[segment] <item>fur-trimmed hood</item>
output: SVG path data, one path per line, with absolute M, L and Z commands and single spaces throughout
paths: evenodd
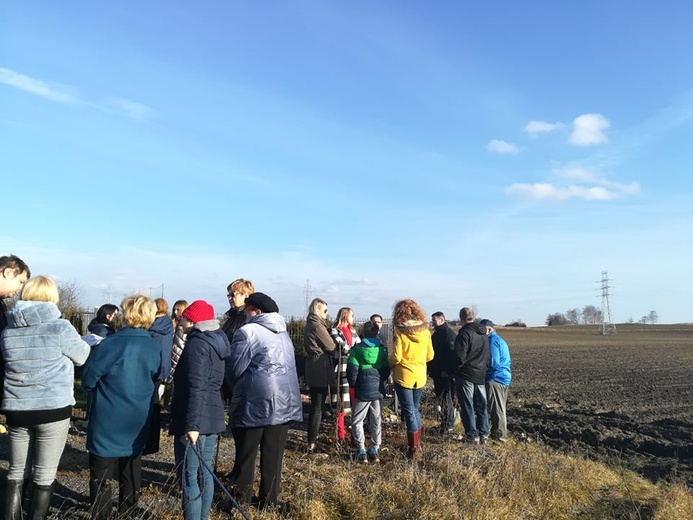
M 411 320 L 411 319 L 404 323 L 396 325 L 396 329 L 406 335 L 414 342 L 419 342 L 419 339 L 417 333 L 425 329 L 428 329 L 428 323 L 417 320 Z

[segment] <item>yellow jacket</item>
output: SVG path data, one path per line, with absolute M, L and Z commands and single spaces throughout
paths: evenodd
M 427 323 L 417 321 L 408 322 L 403 326 L 399 326 L 395 328 L 394 348 L 390 360 L 390 365 L 393 370 L 393 381 L 404 388 L 421 388 L 425 386 L 427 379 L 427 363 L 433 359 L 434 353 L 430 332 Z

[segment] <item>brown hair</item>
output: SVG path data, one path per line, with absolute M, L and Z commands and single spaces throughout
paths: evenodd
M 157 298 L 153 301 L 155 301 L 157 312 L 156 311 L 157 316 L 160 316 L 168 314 L 169 308 L 168 302 L 163 298 Z
M 349 326 L 348 317 L 350 313 L 354 313 L 352 309 L 348 307 L 344 307 L 339 309 L 338 313 L 337 313 L 334 326 L 339 327 Z

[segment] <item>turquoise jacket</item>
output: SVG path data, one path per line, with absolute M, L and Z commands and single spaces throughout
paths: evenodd
M 126 457 L 139 455 L 143 451 L 147 438 L 149 428 L 152 398 L 161 363 L 160 347 L 145 329 L 125 327 L 102 341 L 94 348 L 82 372 L 82 387 L 91 394 L 87 447 L 90 453 L 100 457 Z

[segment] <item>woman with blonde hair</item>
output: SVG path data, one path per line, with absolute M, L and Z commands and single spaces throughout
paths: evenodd
M 30 510 L 24 512 L 32 519 L 46 519 L 58 465 L 66 443 L 74 401 L 73 389 L 75 365 L 83 365 L 91 351 L 68 320 L 60 319 L 61 314 L 57 306 L 59 299 L 57 285 L 49 278 L 42 275 L 27 281 L 22 290 L 20 299 L 8 313 L 8 326 L 2 333 L 1 348 L 5 363 L 4 399 L 2 410 L 9 428 L 10 462 L 5 491 L 4 518 L 10 520 L 22 519 L 22 487 L 33 483 Z
M 393 352 L 390 361 L 396 394 L 401 406 L 407 429 L 408 449 L 407 458 L 411 459 L 420 456 L 421 423 L 419 405 L 422 393 L 427 380 L 426 364 L 434 358 L 434 352 L 431 337 L 425 313 L 413 299 L 404 299 L 395 304 L 393 312 L 393 323 L 395 328 Z
M 151 403 L 161 364 L 161 350 L 158 344 L 149 334 L 147 330 L 154 321 L 158 308 L 153 300 L 143 295 L 133 295 L 125 298 L 121 304 L 125 326 L 115 334 L 106 338 L 95 347 L 84 368 L 82 376 L 82 387 L 91 394 L 90 419 L 87 438 L 90 475 L 89 485 L 92 504 L 92 519 L 110 519 L 112 506 L 112 493 L 109 481 L 113 476 L 118 465 L 120 497 L 118 507 L 119 517 L 134 518 L 141 485 L 141 455 L 147 440 L 151 418 Z
M 305 384 L 310 387 L 310 404 L 307 433 L 308 453 L 315 452 L 320 423 L 322 418 L 322 408 L 329 388 L 336 388 L 336 383 L 332 355 L 335 349 L 335 344 L 330 336 L 326 323 L 328 312 L 327 302 L 319 298 L 315 298 L 310 304 L 304 331 L 304 345 L 307 355 L 305 363 Z

